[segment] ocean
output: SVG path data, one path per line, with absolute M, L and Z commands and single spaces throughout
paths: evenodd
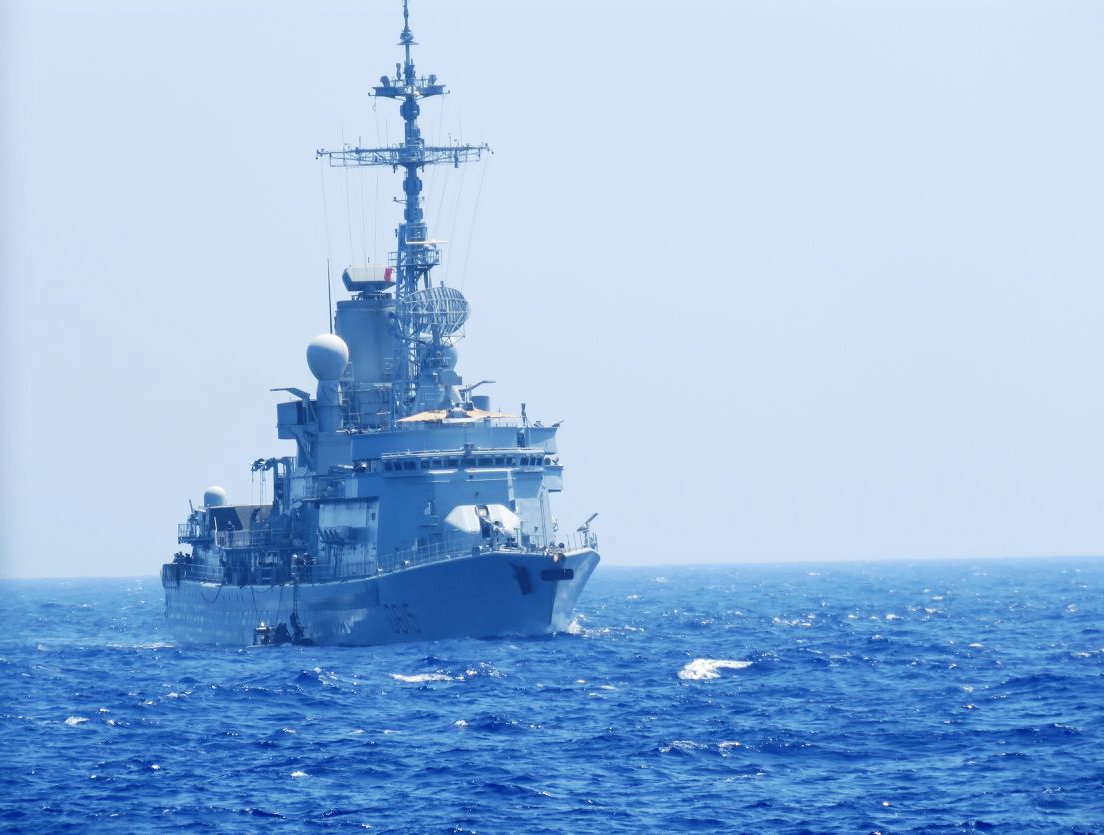
M 599 567 L 583 597 L 571 633 L 536 639 L 463 640 L 373 648 L 264 647 L 227 650 L 176 647 L 162 629 L 163 596 L 156 578 L 0 582 L 0 745 L 0 828 L 15 831 L 286 831 L 347 829 L 411 832 L 597 832 L 620 831 L 835 832 L 1104 832 L 1104 560 L 1056 559 L 638 568 Z

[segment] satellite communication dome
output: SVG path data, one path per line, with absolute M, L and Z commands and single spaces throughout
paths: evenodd
M 206 507 L 218 507 L 226 505 L 228 501 L 228 494 L 221 486 L 211 486 L 204 491 L 203 498 L 203 505 Z
M 313 339 L 308 345 L 306 353 L 308 366 L 318 381 L 334 381 L 339 380 L 349 360 L 349 350 L 345 341 L 335 334 L 323 334 Z

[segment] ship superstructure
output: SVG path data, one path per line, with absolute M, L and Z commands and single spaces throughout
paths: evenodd
M 332 166 L 388 166 L 402 174 L 403 217 L 396 230 L 397 244 L 386 265 L 351 265 L 341 279 L 351 298 L 338 301 L 331 329 L 307 345 L 307 364 L 316 380 L 315 393 L 286 386 L 290 399 L 277 405 L 278 438 L 295 442 L 295 455 L 257 459 L 251 468 L 272 484 L 272 503 L 233 505 L 222 488 L 210 488 L 179 529 L 178 541 L 185 546 L 162 570 L 169 626 L 181 641 L 202 643 L 303 642 L 358 644 L 465 636 L 543 633 L 567 628 L 573 606 L 599 560 L 589 519 L 571 537 L 559 535 L 550 512 L 549 495 L 562 490 L 562 468 L 556 451 L 556 428 L 529 422 L 523 404 L 516 417 L 492 410 L 489 398 L 457 374 L 457 345 L 469 308 L 461 292 L 434 280 L 443 253 L 424 222 L 421 173 L 427 165 L 474 162 L 491 149 L 482 144 L 427 145 L 418 124 L 422 101 L 446 92 L 435 75 L 419 76 L 414 66 L 408 4 L 403 2 L 402 62 L 373 89 L 376 97 L 397 100 L 404 125 L 403 141 L 395 146 L 317 151 Z

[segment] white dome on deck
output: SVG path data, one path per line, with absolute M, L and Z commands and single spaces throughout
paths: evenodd
M 339 380 L 349 360 L 349 347 L 342 338 L 334 334 L 323 334 L 313 339 L 308 345 L 306 353 L 307 363 L 313 375 L 320 381 L 334 381 Z
M 216 485 L 208 488 L 204 491 L 203 498 L 203 505 L 206 507 L 219 507 L 228 504 L 228 493 L 221 487 Z

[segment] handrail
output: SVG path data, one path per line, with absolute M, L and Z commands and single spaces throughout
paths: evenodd
M 219 531 L 216 536 L 216 543 L 224 549 L 264 547 L 270 545 L 273 541 L 273 532 L 265 527 L 260 529 L 232 530 Z
M 200 529 L 200 526 L 197 521 L 186 521 L 188 522 L 178 524 L 178 543 L 202 539 L 203 535 Z
M 315 583 L 367 578 L 395 573 L 413 568 L 461 558 L 476 557 L 486 554 L 508 550 L 530 556 L 560 551 L 558 547 L 524 549 L 517 546 L 504 544 L 474 543 L 469 539 L 466 543 L 458 542 L 433 543 L 421 547 L 395 551 L 375 558 L 342 563 L 336 565 L 298 562 L 291 564 L 283 574 L 277 571 L 275 576 L 285 576 L 289 582 Z M 178 561 L 164 565 L 163 574 L 177 584 L 182 579 L 228 585 L 246 585 L 251 583 L 234 583 L 222 565 L 187 561 Z M 565 550 L 577 550 L 577 537 L 572 537 L 571 546 L 565 541 Z M 254 581 L 254 585 L 266 585 L 262 582 Z

